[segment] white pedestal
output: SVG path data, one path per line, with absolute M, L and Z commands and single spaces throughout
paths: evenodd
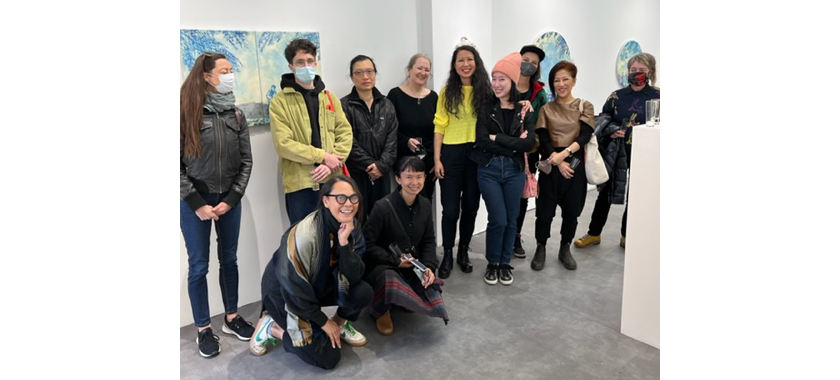
M 633 133 L 632 167 L 630 171 L 628 205 L 627 235 L 626 244 L 621 326 L 621 333 L 657 348 L 660 347 L 660 169 L 660 129 L 642 126 L 636 126 Z

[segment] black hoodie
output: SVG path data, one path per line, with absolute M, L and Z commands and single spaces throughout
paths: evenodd
M 320 76 L 316 75 L 314 81 L 314 89 L 306 89 L 301 86 L 295 81 L 295 77 L 293 73 L 290 73 L 281 75 L 281 89 L 291 87 L 302 94 L 306 104 L 310 120 L 310 124 L 312 133 L 311 140 L 311 145 L 317 148 L 322 148 L 320 133 L 320 128 L 318 116 L 319 108 L 319 103 L 318 94 L 325 89 L 325 85 L 321 80 Z

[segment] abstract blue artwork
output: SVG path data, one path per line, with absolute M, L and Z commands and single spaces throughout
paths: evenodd
M 553 97 L 550 88 L 551 84 L 548 78 L 549 73 L 552 67 L 559 62 L 564 60 L 569 61 L 571 60 L 570 52 L 565 38 L 557 32 L 551 31 L 543 34 L 536 39 L 535 45 L 541 48 L 546 54 L 545 58 L 540 64 L 540 69 L 541 73 L 540 80 L 547 84 L 546 90 L 551 100 Z
M 629 86 L 628 77 L 627 79 L 628 73 L 627 63 L 632 56 L 643 52 L 638 42 L 631 40 L 623 45 L 621 49 L 619 50 L 616 62 L 616 77 L 618 82 L 622 88 Z
M 249 125 L 259 125 L 268 124 L 268 108 L 271 99 L 280 87 L 280 78 L 282 74 L 290 72 L 284 54 L 284 50 L 288 43 L 297 38 L 307 38 L 319 47 L 318 64 L 317 72 L 320 73 L 320 41 L 318 32 L 269 32 L 206 30 L 180 30 L 181 63 L 182 81 L 192 68 L 198 56 L 207 51 L 217 52 L 226 55 L 233 68 L 236 79 L 234 93 L 236 100 L 236 106 L 243 110 Z

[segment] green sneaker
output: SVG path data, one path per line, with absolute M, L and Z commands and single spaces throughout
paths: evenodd
M 277 345 L 277 341 L 270 335 L 271 326 L 274 322 L 270 315 L 266 314 L 258 321 L 257 328 L 250 340 L 250 351 L 257 356 L 263 356 L 267 351 L 267 344 Z
M 340 335 L 343 340 L 352 346 L 362 346 L 366 344 L 367 340 L 365 336 L 359 332 L 354 329 L 349 320 L 346 320 L 344 324 L 340 328 Z

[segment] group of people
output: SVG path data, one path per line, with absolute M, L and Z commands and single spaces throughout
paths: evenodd
M 644 122 L 645 100 L 660 98 L 655 83 L 655 59 L 648 53 L 637 54 L 628 62 L 630 86 L 610 94 L 597 123 L 592 103 L 572 96 L 578 67 L 565 60 L 551 68 L 548 86 L 538 80 L 545 53 L 533 44 L 504 56 L 488 74 L 475 45 L 463 40 L 452 53 L 449 76 L 439 95 L 425 86 L 431 74 L 431 60 L 420 53 L 408 60 L 405 82 L 384 95 L 376 88 L 377 67 L 372 58 L 361 54 L 351 59 L 349 73 L 354 85 L 349 94 L 339 99 L 315 73 L 317 47 L 305 38 L 291 41 L 284 52 L 292 73 L 285 74 L 269 108 L 273 141 L 280 156 L 287 215 L 291 223 L 262 275 L 262 316 L 255 326 L 237 314 L 238 274 L 236 260 L 242 199 L 252 167 L 248 126 L 241 111 L 235 107 L 233 67 L 224 55 L 210 52 L 200 55 L 181 88 L 181 227 L 188 251 L 188 290 L 196 327 L 199 355 L 212 358 L 221 350 L 210 323 L 206 277 L 208 271 L 211 221 L 215 221 L 225 317 L 222 331 L 250 343 L 251 353 L 260 356 L 275 343 L 312 365 L 331 369 L 339 362 L 341 342 L 356 346 L 365 345 L 368 339 L 351 325 L 367 306 L 379 332 L 387 336 L 394 331 L 390 310 L 396 306 L 449 321 L 440 288 L 456 262 L 463 273 L 472 272 L 469 249 L 481 196 L 488 211 L 485 283 L 513 284 L 511 257 L 526 258 L 520 237 L 528 198 L 523 196 L 527 172 L 536 173 L 539 167 L 536 224 L 537 247 L 530 264 L 534 271 L 545 267 L 546 246 L 557 204 L 562 210 L 560 261 L 568 270 L 577 268 L 570 249 L 586 194 L 583 148 L 594 133 L 598 139 L 611 179 L 602 186 L 588 232 L 573 243 L 579 248 L 598 243 L 611 204 L 623 204 L 632 142 L 632 126 Z M 432 204 L 436 179 L 441 188 L 443 257 L 438 261 Z M 337 312 L 329 318 L 320 307 L 338 305 Z M 626 210 L 622 225 L 622 247 L 626 228 Z M 457 255 L 453 254 L 457 232 L 459 236 Z M 398 187 L 391 191 L 391 177 Z

